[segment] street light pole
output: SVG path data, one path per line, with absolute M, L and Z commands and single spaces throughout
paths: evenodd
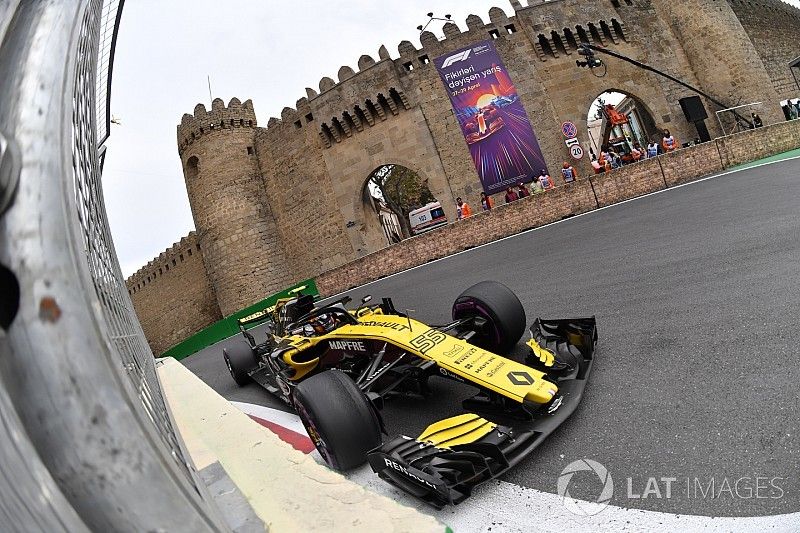
M 451 21 L 451 15 L 446 13 L 445 18 L 435 17 L 433 11 L 426 14 L 430 18 L 424 26 L 422 25 L 417 26 L 417 28 L 420 32 L 420 34 L 425 31 L 430 24 L 434 21 L 442 21 L 446 23 Z

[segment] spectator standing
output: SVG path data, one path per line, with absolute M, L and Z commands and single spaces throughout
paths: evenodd
M 753 126 L 754 128 L 758 128 L 763 127 L 763 122 L 758 113 L 752 112 L 751 115 Z
M 575 168 L 565 161 L 561 170 L 562 176 L 565 183 L 570 183 L 574 181 L 579 177 L 577 172 Z
M 659 148 L 658 144 L 654 141 L 651 141 L 648 145 L 646 152 L 646 157 L 649 158 L 653 158 L 658 156 Z
M 545 169 L 542 169 L 540 174 L 538 180 L 541 186 L 545 190 L 551 189 L 555 186 L 552 179 Z
M 505 203 L 507 204 L 512 202 L 518 200 L 518 196 L 516 192 L 511 188 L 513 187 L 508 187 L 505 196 Z
M 600 164 L 602 165 L 605 172 L 609 172 L 612 168 L 612 158 L 609 147 L 606 145 L 602 145 L 599 160 Z
M 794 106 L 796 113 L 797 116 L 800 116 L 800 99 L 798 99 L 794 104 Z
M 611 167 L 613 169 L 617 169 L 622 167 L 622 161 L 620 155 L 613 149 L 609 149 L 608 155 L 610 159 Z
M 493 201 L 491 197 L 485 194 L 487 193 L 483 192 L 481 194 L 481 204 L 482 208 L 484 211 L 488 211 L 492 209 L 493 205 Z
M 641 146 L 638 142 L 635 142 L 631 151 L 631 155 L 632 159 L 633 162 L 637 162 L 641 160 L 643 155 L 643 150 Z
M 471 209 L 467 203 L 462 201 L 461 197 L 456 198 L 457 208 L 457 216 L 458 220 L 462 220 L 472 216 Z
M 612 169 L 612 158 L 607 150 L 603 150 L 600 155 L 599 161 L 603 168 L 604 172 L 610 172 Z
M 677 139 L 672 135 L 668 129 L 665 129 L 663 133 L 662 144 L 663 149 L 665 153 L 669 153 L 674 151 L 678 148 L 679 144 Z
M 517 195 L 519 199 L 521 199 L 530 196 L 530 192 L 525 186 L 523 182 L 519 182 L 518 186 Z
M 596 156 L 593 156 L 592 159 L 591 163 L 595 174 L 601 174 L 604 170 L 603 166 L 598 160 Z

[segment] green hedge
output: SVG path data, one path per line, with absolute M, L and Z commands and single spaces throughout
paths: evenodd
M 185 358 L 209 346 L 238 333 L 239 329 L 237 320 L 243 318 L 272 306 L 278 299 L 289 296 L 289 292 L 301 286 L 306 286 L 303 293 L 314 295 L 319 295 L 314 278 L 298 283 L 255 304 L 236 312 L 221 320 L 207 327 L 164 352 L 160 357 L 172 357 L 178 360 Z

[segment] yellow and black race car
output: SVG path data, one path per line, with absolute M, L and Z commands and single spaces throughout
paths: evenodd
M 333 468 L 344 471 L 368 462 L 380 477 L 437 507 L 461 502 L 477 484 L 501 475 L 532 451 L 577 408 L 591 369 L 597 337 L 595 318 L 534 321 L 530 328 L 529 353 L 524 363 L 502 356 L 515 346 L 526 329 L 525 311 L 515 293 L 500 283 L 485 280 L 464 291 L 453 303 L 451 324 L 431 327 L 397 311 L 388 297 L 375 306 L 367 296 L 355 310 L 348 310 L 349 296 L 325 305 L 317 305 L 312 296 L 300 293 L 285 299 L 261 315 L 239 321 L 246 341 L 222 351 L 232 378 L 241 386 L 253 380 L 295 408 L 323 459 Z M 380 413 L 384 399 L 400 394 L 427 395 L 427 382 L 433 375 L 474 386 L 478 393 L 461 404 L 466 413 L 431 424 L 417 437 L 382 438 L 387 434 Z M 258 345 L 245 327 L 266 320 L 270 329 L 267 341 Z

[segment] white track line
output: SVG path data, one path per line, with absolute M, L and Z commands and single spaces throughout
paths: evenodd
M 505 237 L 486 243 L 440 258 L 410 268 L 352 288 L 323 299 L 326 300 L 332 299 L 348 292 L 366 287 L 370 285 L 432 264 L 441 261 L 450 259 L 459 255 L 473 252 L 481 248 L 494 245 L 505 240 L 517 238 L 523 235 L 543 229 L 553 225 L 571 221 L 581 217 L 587 216 L 631 202 L 637 201 L 655 195 L 665 193 L 713 179 L 753 169 L 800 159 L 800 155 L 788 158 L 759 164 L 743 168 L 728 171 L 649 193 L 573 216 Z
M 501 481 L 491 481 L 479 486 L 471 497 L 461 504 L 437 510 L 403 492 L 377 477 L 370 467 L 366 465 L 347 474 L 347 478 L 377 493 L 390 498 L 405 506 L 412 507 L 435 517 L 452 528 L 455 533 L 552 531 L 562 533 L 566 531 L 588 532 L 607 531 L 633 532 L 647 530 L 723 532 L 800 532 L 800 513 L 796 513 L 759 517 L 713 517 L 677 514 L 626 508 L 609 505 L 593 516 L 580 516 L 570 513 L 558 495 Z M 238 402 L 230 402 L 244 412 L 284 426 L 290 430 L 306 433 L 297 415 L 268 407 Z M 324 463 L 318 453 L 311 454 L 320 463 Z

